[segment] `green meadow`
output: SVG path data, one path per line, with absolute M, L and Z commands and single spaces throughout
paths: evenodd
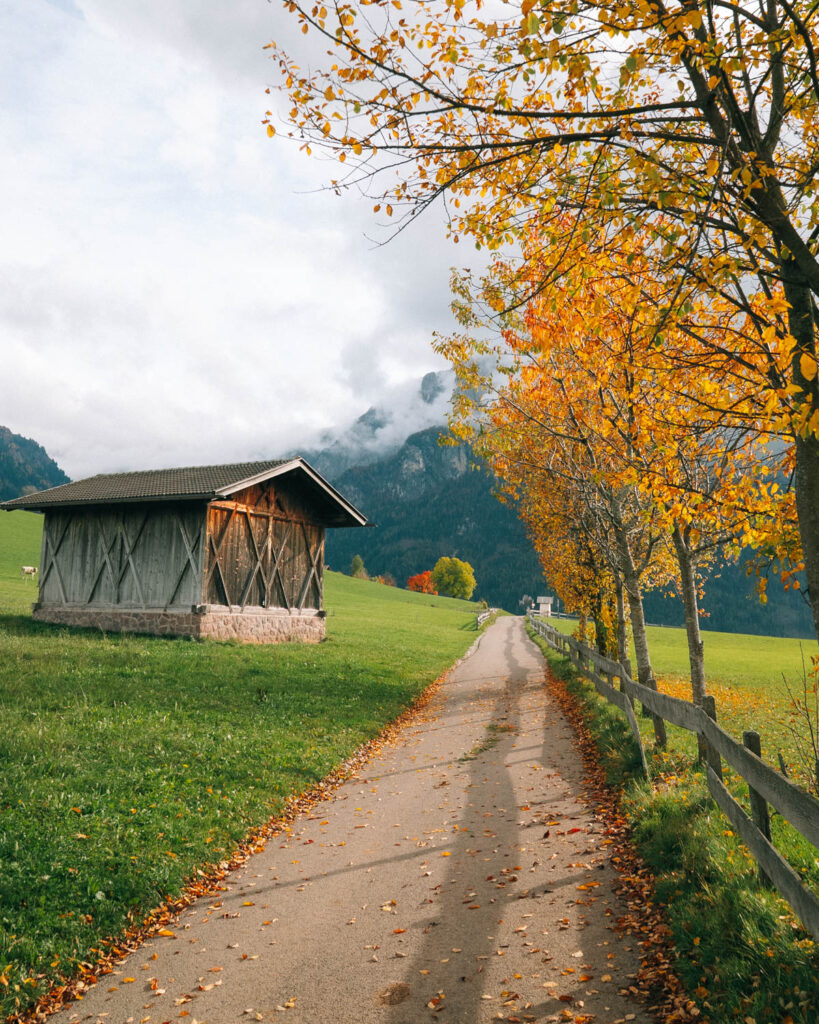
M 29 1003 L 94 950 L 181 889 L 197 868 L 224 859 L 247 833 L 281 809 L 287 797 L 307 790 L 399 714 L 474 641 L 475 604 L 414 593 L 327 573 L 328 640 L 318 645 L 257 646 L 109 634 L 34 623 L 28 613 L 37 585 L 18 576 L 21 564 L 39 564 L 41 518 L 32 513 L 0 513 L 0 906 L 0 1018 Z

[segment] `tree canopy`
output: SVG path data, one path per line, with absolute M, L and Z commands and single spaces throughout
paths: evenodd
M 285 7 L 329 46 L 327 60 L 304 72 L 294 56 L 274 48 L 291 101 L 289 130 L 308 149 L 317 145 L 338 156 L 340 170 L 329 182 L 335 187 L 356 186 L 375 195 L 375 213 L 412 219 L 438 198 L 446 201 L 451 233 L 496 250 L 515 246 L 538 219 L 542 254 L 538 280 L 525 279 L 533 294 L 573 271 L 573 241 L 595 239 L 609 249 L 638 232 L 659 288 L 643 303 L 657 344 L 664 344 L 671 327 L 698 294 L 733 308 L 743 317 L 742 330 L 716 339 L 691 327 L 689 337 L 696 350 L 742 363 L 749 352 L 770 409 L 770 430 L 789 436 L 799 531 L 815 624 L 819 633 L 819 394 L 816 339 L 819 284 L 819 50 L 814 4 L 806 0 L 554 0 L 547 5 L 525 0 L 491 7 L 480 0 L 418 0 L 406 14 L 399 0 L 364 0 L 312 6 L 286 0 Z M 730 409 L 733 393 L 720 385 L 711 401 Z
M 470 564 L 455 557 L 443 556 L 436 563 L 431 573 L 431 581 L 437 592 L 443 595 L 468 600 L 472 595 L 476 585 L 476 581 L 473 569 Z

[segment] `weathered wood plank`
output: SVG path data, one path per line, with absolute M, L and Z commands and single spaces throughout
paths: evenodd
M 707 770 L 708 788 L 717 804 L 735 828 L 754 857 L 778 890 L 791 906 L 806 928 L 815 938 L 819 940 L 819 900 L 802 882 L 799 876 L 775 848 L 761 833 L 709 766 Z
M 624 674 L 624 690 L 630 696 L 638 700 L 653 712 L 672 724 L 693 732 L 701 731 L 701 714 L 698 708 L 690 703 L 649 688 L 630 679 Z
M 703 731 L 707 739 L 719 752 L 722 757 L 770 804 L 807 839 L 819 849 L 819 800 L 795 786 L 778 772 L 736 741 L 718 725 L 702 713 Z

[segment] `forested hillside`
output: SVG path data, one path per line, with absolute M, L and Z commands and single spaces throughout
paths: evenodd
M 439 447 L 437 440 L 444 428 L 433 428 L 411 435 L 397 453 L 385 459 L 348 469 L 332 482 L 376 524 L 377 529 L 328 531 L 327 558 L 332 568 L 347 572 L 353 555 L 360 554 L 370 575 L 389 573 L 403 586 L 408 576 L 432 567 L 440 555 L 454 555 L 474 565 L 477 579 L 476 596 L 517 613 L 521 595 L 548 592 L 535 554 L 517 515 L 492 494 L 493 480 L 484 470 L 472 468 L 473 459 L 467 447 Z M 772 580 L 767 605 L 761 605 L 754 592 L 753 579 L 746 575 L 744 564 L 724 566 L 705 588 L 703 628 L 723 631 L 785 636 L 812 636 L 808 606 L 797 592 L 786 593 Z M 656 593 L 646 595 L 647 620 L 660 625 L 683 625 L 683 610 L 679 599 Z
M 327 560 L 332 567 L 347 572 L 353 555 L 360 554 L 370 575 L 390 572 L 402 587 L 409 576 L 431 568 L 441 555 L 453 555 L 470 563 L 474 567 L 478 585 L 474 596 L 517 613 L 521 594 L 543 592 L 544 583 L 538 560 L 515 513 L 492 495 L 492 480 L 483 470 L 473 468 L 467 447 L 440 447 L 437 442 L 441 428 L 432 428 L 412 435 L 395 455 L 378 462 L 349 469 L 332 482 L 376 524 L 376 529 L 328 531 Z
M 9 500 L 23 494 L 56 486 L 69 482 L 69 478 L 49 456 L 43 447 L 32 440 L 14 433 L 4 426 L 0 426 L 0 500 Z

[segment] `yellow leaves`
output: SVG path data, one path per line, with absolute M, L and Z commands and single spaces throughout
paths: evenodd
M 540 26 L 540 21 L 537 15 L 530 11 L 524 18 L 521 25 L 521 31 L 523 35 L 534 35 L 537 33 Z
M 276 133 L 275 127 L 272 124 L 268 124 L 266 129 L 267 133 L 267 136 L 272 138 Z
M 800 355 L 799 363 L 800 371 L 804 379 L 809 382 L 814 380 L 817 376 L 818 367 L 816 358 L 813 355 L 806 353 Z

